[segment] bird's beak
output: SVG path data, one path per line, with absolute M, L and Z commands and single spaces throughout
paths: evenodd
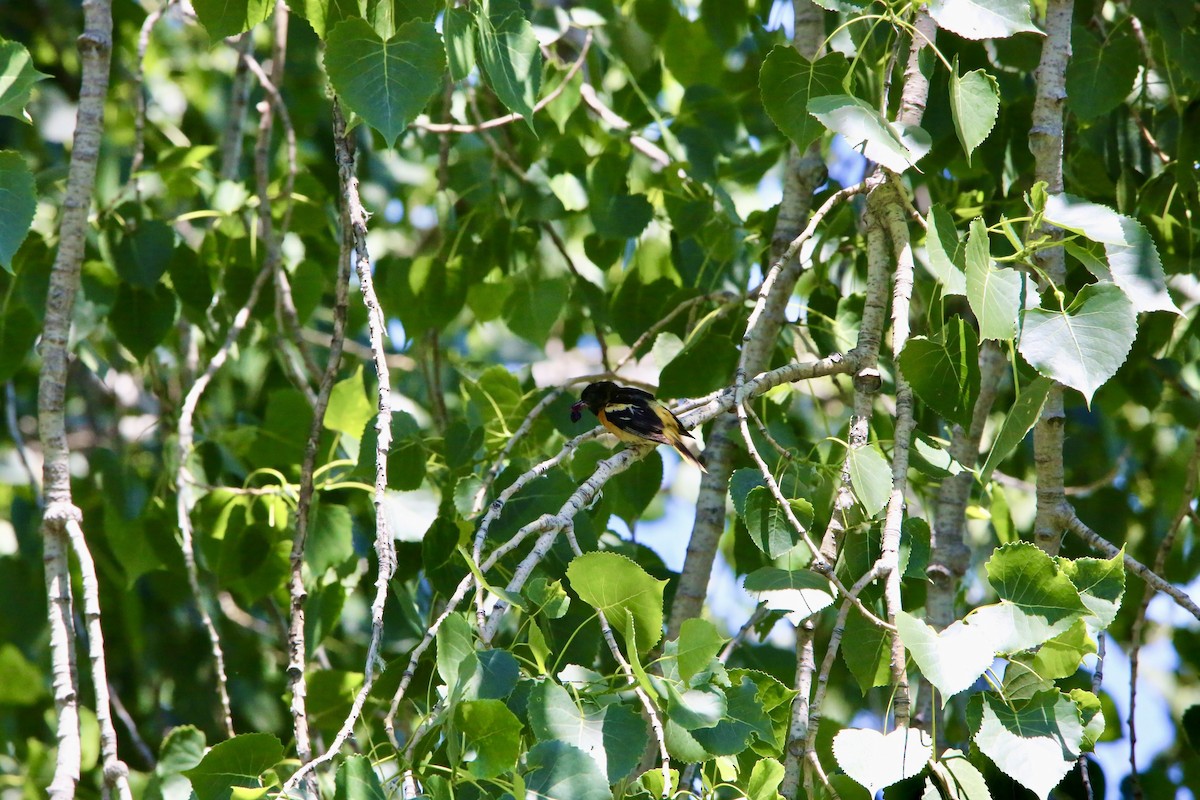
M 587 404 L 582 400 L 571 405 L 571 420 L 573 423 L 579 421 L 582 415 L 582 409 L 586 407 Z

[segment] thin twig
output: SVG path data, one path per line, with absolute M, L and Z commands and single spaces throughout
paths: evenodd
M 895 626 L 880 618 L 862 604 L 856 595 L 850 595 L 847 588 L 833 570 L 833 564 L 825 560 L 816 544 L 811 538 L 807 528 L 799 521 L 768 466 L 759 454 L 751 436 L 744 405 L 738 405 L 736 409 L 744 442 L 748 451 L 758 467 L 767 487 L 789 523 L 812 554 L 811 569 L 831 582 L 841 594 L 846 596 L 867 619 L 877 626 L 885 630 L 895 632 Z
M 1130 679 L 1129 686 L 1130 696 L 1128 720 L 1131 776 L 1134 784 L 1134 796 L 1141 795 L 1136 752 L 1137 729 L 1136 722 L 1137 684 L 1147 611 L 1150 603 L 1156 593 L 1155 589 L 1148 581 L 1144 588 L 1140 603 L 1132 625 L 1130 636 Z M 1180 503 L 1156 553 L 1153 572 L 1157 577 L 1165 574 L 1166 562 L 1184 520 L 1188 518 L 1192 504 L 1195 500 L 1200 464 L 1200 427 L 1193 438 L 1193 450 L 1187 465 Z
M 291 550 L 289 583 L 290 613 L 288 629 L 288 662 L 287 671 L 292 695 L 291 710 L 298 759 L 303 763 L 311 759 L 312 751 L 308 728 L 305 673 L 307 645 L 305 639 L 305 606 L 307 594 L 303 576 L 303 567 L 314 489 L 314 471 L 324 417 L 339 369 L 347 324 L 349 299 L 349 287 L 353 256 L 354 240 L 347 205 L 343 199 L 341 203 L 341 239 L 335 290 L 334 317 L 327 364 L 322 376 L 313 409 L 313 417 L 305 447 L 301 469 L 296 516 L 296 527 Z M 317 789 L 314 780 L 305 780 L 305 791 L 316 797 Z
M 10 380 L 5 382 L 5 420 L 9 435 L 23 468 L 28 475 L 30 487 L 34 497 L 35 504 L 40 508 L 43 502 L 41 477 L 34 467 L 29 450 L 20 429 L 17 413 L 17 399 L 13 382 Z
M 192 491 L 193 481 L 188 464 L 193 455 L 195 438 L 194 419 L 199 400 L 217 372 L 225 362 L 246 324 L 271 271 L 268 263 L 258 273 L 243 306 L 236 312 L 221 346 L 211 358 L 205 370 L 191 386 L 181 405 L 177 428 L 179 459 L 175 477 L 177 522 L 181 536 L 181 546 L 190 587 L 213 654 L 222 720 L 227 736 L 235 736 L 224 657 L 219 634 L 207 607 L 206 594 L 202 588 L 196 559 L 193 532 L 190 514 L 194 503 Z
M 384 610 L 389 584 L 396 567 L 396 556 L 386 510 L 387 476 L 387 456 L 391 441 L 391 398 L 390 375 L 384 352 L 386 321 L 374 287 L 367 241 L 367 216 L 359 194 L 352 143 L 337 99 L 333 104 L 334 140 L 341 192 L 353 234 L 355 255 L 355 267 L 364 304 L 367 308 L 369 333 L 378 382 L 378 405 L 374 500 L 376 521 L 375 546 L 378 568 L 374 597 L 371 607 L 371 632 L 364 668 L 362 685 L 356 694 L 349 713 L 329 746 L 323 754 L 303 764 L 283 785 L 283 794 L 294 790 L 310 771 L 335 757 L 351 734 L 373 685 L 378 669 L 382 668 L 380 652 L 382 639 Z

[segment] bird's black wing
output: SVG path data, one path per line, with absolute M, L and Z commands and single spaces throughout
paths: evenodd
M 617 387 L 608 400 L 612 403 L 637 404 L 637 403 L 652 404 L 656 402 L 654 395 L 643 390 L 633 387 Z
M 670 444 L 671 440 L 664 434 L 664 423 L 655 409 L 656 401 L 646 393 L 639 390 L 632 390 L 650 397 L 649 401 L 639 398 L 634 402 L 623 402 L 618 399 L 619 394 L 603 408 L 604 416 L 611 425 L 628 434 L 653 441 Z

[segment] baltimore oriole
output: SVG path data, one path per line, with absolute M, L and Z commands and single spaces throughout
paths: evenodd
M 602 425 L 624 442 L 643 445 L 646 441 L 667 444 L 675 448 L 685 460 L 689 461 L 704 472 L 708 472 L 697 456 L 684 445 L 683 438 L 693 438 L 671 411 L 651 394 L 636 388 L 619 386 L 609 380 L 589 384 L 581 393 L 581 399 L 571 407 L 571 420 L 577 423 L 585 406 L 595 415 Z

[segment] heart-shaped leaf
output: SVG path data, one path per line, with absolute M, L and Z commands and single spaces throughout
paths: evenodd
M 881 789 L 917 775 L 925 768 L 933 753 L 928 733 L 900 726 L 886 735 L 875 730 L 865 729 L 843 729 L 833 739 L 833 752 L 841 769 L 852 779 L 867 789 L 872 796 Z
M 842 53 L 832 52 L 814 62 L 810 62 L 789 45 L 776 45 L 763 62 L 759 77 L 760 91 L 764 108 L 780 130 L 792 140 L 801 151 L 822 133 L 823 126 L 807 112 L 809 98 L 842 92 L 842 81 L 848 70 L 848 64 Z
M 1019 343 L 1020 354 L 1042 374 L 1081 392 L 1089 406 L 1095 391 L 1115 374 L 1128 355 L 1137 332 L 1136 316 L 1132 303 L 1124 292 L 1113 283 L 1099 283 L 1084 287 L 1065 311 L 1034 309 L 1026 313 L 1023 334 Z
M 445 64 L 445 53 L 440 37 L 432 23 L 416 20 L 401 26 L 392 37 L 384 41 L 365 20 L 356 18 L 340 21 L 329 35 L 326 43 L 325 66 L 334 89 L 350 109 L 357 113 L 383 136 L 390 147 L 441 86 Z
M 992 663 L 996 652 L 992 644 L 991 635 L 984 626 L 974 626 L 957 621 L 939 633 L 930 626 L 906 612 L 897 613 L 896 626 L 903 642 L 923 674 L 946 699 L 970 687 Z
M 904 375 L 917 395 L 928 406 L 949 420 L 964 426 L 969 426 L 975 399 L 979 389 L 978 346 L 974 329 L 958 315 L 948 321 L 941 336 L 934 339 L 914 337 L 909 340 L 901 354 L 900 365 Z
M 192 4 L 198 18 L 214 43 L 230 36 L 234 36 L 248 30 L 266 19 L 274 8 L 275 4 L 269 0 L 193 0 Z
M 1074 702 L 1057 691 L 1042 692 L 1022 706 L 1010 707 L 1002 700 L 989 694 L 982 694 L 980 705 L 972 704 L 968 712 L 975 744 L 1002 770 L 1045 800 L 1051 791 L 1074 766 L 1082 743 L 1083 731 L 1080 713 Z

